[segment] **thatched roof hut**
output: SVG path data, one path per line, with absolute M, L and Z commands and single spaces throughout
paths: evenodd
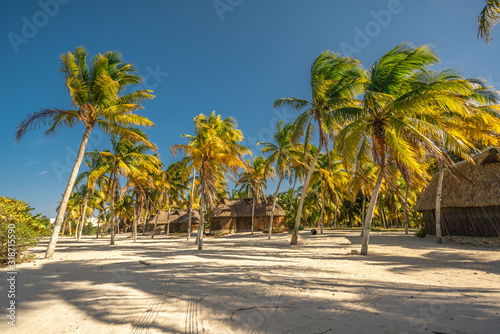
M 251 230 L 252 204 L 252 199 L 222 199 L 220 202 L 209 215 L 210 225 L 210 232 L 214 233 L 223 232 L 221 233 L 243 232 Z M 262 199 L 256 202 L 255 209 L 254 231 L 268 229 L 270 217 L 272 212 L 273 197 L 271 195 L 266 199 Z M 273 220 L 273 229 L 280 229 L 284 228 L 286 219 L 286 211 L 276 203 Z
M 189 215 L 189 211 L 185 209 L 172 209 L 170 213 L 170 232 L 174 232 L 187 231 L 188 227 Z M 166 231 L 167 226 L 168 222 L 168 210 L 161 210 L 159 213 L 156 231 L 159 232 Z M 191 231 L 197 231 L 200 219 L 200 214 L 198 210 L 192 210 Z M 147 226 L 147 230 L 151 232 L 154 227 L 156 217 L 154 217 L 148 221 Z
M 460 180 L 452 175 L 448 169 L 444 170 L 441 206 L 441 221 L 443 235 L 471 236 L 484 237 L 500 237 L 500 148 L 491 148 L 473 157 L 474 163 L 463 161 L 455 165 L 456 169 L 465 179 Z M 422 194 L 416 205 L 415 211 L 422 212 L 428 234 L 435 234 L 435 204 L 438 180 L 438 173 L 432 179 L 429 185 Z

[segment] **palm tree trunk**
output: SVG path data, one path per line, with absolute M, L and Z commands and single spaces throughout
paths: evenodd
M 324 191 L 323 191 L 321 211 L 321 216 L 320 229 L 320 233 L 323 234 L 324 224 L 324 212 L 325 202 Z
M 75 232 L 74 237 L 75 241 L 78 237 L 78 233 L 80 226 L 81 219 L 78 219 L 77 217 L 77 222 L 75 228 Z M 80 207 L 80 213 L 82 216 L 83 203 Z
M 96 239 L 98 239 L 99 235 L 100 222 L 101 218 L 99 215 L 97 222 L 96 235 Z
M 404 218 L 405 230 L 405 234 L 408 234 L 409 221 L 408 212 L 408 203 L 409 189 L 409 185 L 407 181 L 406 184 L 406 189 L 404 205 Z
M 198 230 L 197 242 L 198 246 L 198 250 L 202 250 L 203 248 L 204 224 L 204 201 L 204 194 L 203 187 L 201 192 L 200 209 L 200 222 Z
M 312 163 L 310 167 L 306 178 L 303 185 L 301 197 L 298 209 L 294 228 L 292 234 L 291 245 L 296 245 L 298 242 L 298 234 L 303 206 L 309 184 L 314 170 L 318 159 L 321 152 L 322 143 L 321 141 L 316 153 Z
M 292 190 L 290 201 L 289 209 L 290 211 L 292 210 L 293 202 L 293 201 L 295 190 L 297 178 L 297 177 L 295 174 Z
M 362 208 L 362 226 L 361 235 L 359 236 L 363 236 L 364 234 L 364 223 L 366 207 L 366 197 L 364 193 L 362 192 L 363 199 Z
M 187 241 L 190 241 L 191 233 L 192 218 L 192 214 L 194 198 L 195 177 L 196 170 L 193 168 L 193 177 L 191 191 L 191 197 L 189 210 L 188 221 Z
M 380 205 L 380 216 L 383 228 L 386 229 L 387 229 L 387 219 L 385 213 L 385 211 L 382 205 Z
M 53 257 L 59 234 L 63 219 L 73 187 L 79 171 L 80 166 L 83 160 L 84 155 L 86 146 L 87 145 L 91 129 L 90 127 L 87 127 L 84 133 L 73 169 L 70 175 L 70 177 L 62 199 L 50 239 L 45 256 L 46 259 L 52 259 Z
M 160 214 L 161 209 L 158 209 L 157 216 L 156 214 L 155 221 L 153 227 L 152 236 L 151 238 L 153 239 L 155 235 L 157 226 L 158 218 Z
M 275 207 L 276 207 L 277 198 L 282 180 L 283 180 L 283 173 L 280 177 L 280 178 L 273 200 L 273 204 L 271 212 L 269 227 L 268 235 L 268 239 L 270 240 L 272 235 L 273 222 L 274 216 Z
M 255 203 L 256 199 L 254 194 L 253 199 L 252 210 L 251 227 L 251 235 L 255 234 L 254 233 L 254 215 L 255 207 Z
M 148 205 L 146 208 L 146 212 L 144 218 L 142 219 L 143 223 L 143 228 L 142 235 L 144 236 L 146 235 L 146 231 L 147 219 L 149 216 L 150 211 L 150 207 Z M 157 215 L 154 215 L 156 216 L 152 219 L 156 219 Z
M 78 234 L 77 240 L 80 240 L 83 228 L 83 226 L 85 218 L 86 211 L 88 203 L 89 193 L 90 195 L 90 189 L 87 189 L 84 202 L 82 214 L 81 220 L 80 227 Z
M 338 196 L 337 194 L 335 195 L 336 199 L 336 204 L 334 214 L 334 229 L 337 229 L 338 227 L 338 207 L 339 203 Z
M 156 214 L 154 219 L 155 221 L 153 225 L 153 229 L 152 238 L 153 239 L 155 234 L 154 234 L 155 232 L 154 231 L 156 230 L 157 224 L 159 218 L 160 212 L 162 210 L 158 209 L 157 214 Z M 144 224 L 144 228 L 146 228 L 146 221 Z
M 68 216 L 67 212 L 64 216 L 62 228 L 62 235 L 60 236 L 64 236 L 65 228 Z
M 117 179 L 117 173 L 115 172 L 113 176 L 112 186 L 110 202 L 110 218 L 111 236 L 111 240 L 110 245 L 114 245 L 115 243 L 115 212 L 114 208 L 115 202 L 115 194 L 118 180 Z
M 364 231 L 361 251 L 361 255 L 367 255 L 368 253 L 369 235 L 373 216 L 376 203 L 377 203 L 378 196 L 382 183 L 384 176 L 384 170 L 381 166 L 379 173 L 375 186 L 373 190 L 371 198 L 368 209 L 366 215 L 364 225 Z
M 438 160 L 439 173 L 438 177 L 438 181 L 436 197 L 436 202 L 435 207 L 436 205 L 435 213 L 436 231 L 437 243 L 441 244 L 442 242 L 441 216 L 441 201 L 442 193 L 443 175 L 444 177 L 442 162 Z
M 167 196 L 168 213 L 167 218 L 167 226 L 166 235 L 169 236 L 170 230 L 170 222 L 171 210 L 169 196 Z
M 142 209 L 143 205 L 142 200 L 142 196 L 138 191 L 140 190 L 136 188 L 136 202 L 134 208 L 133 230 L 133 233 L 132 231 L 134 242 L 138 241 L 137 240 L 137 229 L 138 223 L 142 218 Z

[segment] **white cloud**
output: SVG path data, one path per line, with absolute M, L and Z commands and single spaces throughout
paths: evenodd
M 41 175 L 48 173 L 48 171 L 43 171 L 38 173 L 40 174 Z

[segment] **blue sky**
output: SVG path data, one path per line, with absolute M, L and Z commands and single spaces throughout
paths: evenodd
M 2 158 L 0 169 L 0 195 L 19 198 L 30 203 L 39 213 L 55 218 L 55 209 L 65 187 L 83 131 L 82 127 L 62 131 L 54 137 L 46 137 L 41 129 L 26 135 L 19 145 L 14 145 L 15 128 L 25 116 L 46 107 L 69 108 L 71 102 L 59 69 L 59 55 L 83 44 L 91 55 L 109 50 L 119 50 L 127 61 L 133 63 L 146 79 L 144 86 L 154 90 L 156 98 L 146 103 L 142 113 L 155 123 L 156 127 L 148 130 L 165 164 L 175 161 L 169 150 L 170 145 L 186 142 L 180 135 L 193 132 L 193 118 L 200 113 L 210 114 L 213 110 L 225 117 L 232 116 L 236 118 L 249 146 L 256 152 L 255 142 L 269 140 L 278 119 L 294 120 L 296 112 L 273 109 L 273 102 L 282 96 L 309 98 L 308 76 L 311 63 L 321 51 L 330 50 L 354 56 L 367 68 L 384 53 L 403 41 L 415 44 L 432 44 L 442 59 L 442 67 L 457 67 L 465 76 L 486 78 L 496 86 L 500 87 L 500 69 L 498 63 L 500 41 L 494 39 L 490 46 L 477 38 L 477 17 L 484 4 L 483 0 L 362 0 L 356 1 L 300 0 L 205 0 L 93 1 L 60 0 L 18 1 L 11 0 L 0 2 L 0 72 L 1 110 L 0 135 Z M 96 131 L 92 136 L 88 149 L 107 149 L 108 138 Z M 500 36 L 494 29 L 493 38 Z

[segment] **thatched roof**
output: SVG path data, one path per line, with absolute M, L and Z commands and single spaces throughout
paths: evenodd
M 500 206 L 500 148 L 491 148 L 473 157 L 474 164 L 467 161 L 463 161 L 455 165 L 456 169 L 468 180 L 460 180 L 453 176 L 449 170 L 445 169 L 443 179 L 442 200 L 441 207 L 477 207 Z M 427 188 L 422 194 L 416 205 L 415 210 L 420 211 L 434 210 L 438 180 L 438 173 L 433 177 Z
M 216 207 L 209 215 L 209 217 L 252 217 L 252 199 L 222 199 Z M 264 216 L 270 216 L 272 211 L 273 198 L 270 196 L 266 199 L 262 199 L 256 202 L 255 207 L 255 217 Z M 286 216 L 286 213 L 284 209 L 276 203 L 276 206 L 274 212 L 274 216 L 278 217 L 281 216 Z
M 189 217 L 189 211 L 185 209 L 172 209 L 170 215 L 170 224 L 177 223 L 188 223 Z M 168 210 L 161 210 L 159 214 L 157 225 L 162 225 L 167 224 Z M 200 219 L 200 215 L 198 210 L 192 210 L 192 223 L 198 223 Z M 149 224 L 154 223 L 154 217 L 148 221 Z

